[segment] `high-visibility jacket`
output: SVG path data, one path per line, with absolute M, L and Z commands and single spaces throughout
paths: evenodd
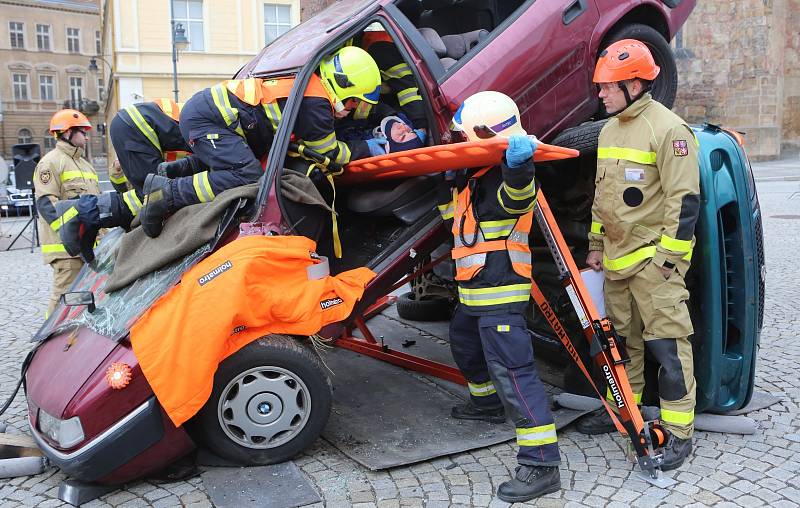
M 698 158 L 698 143 L 691 129 L 683 120 L 646 94 L 609 121 L 600 132 L 595 196 L 592 212 L 592 223 L 589 235 L 591 250 L 603 250 L 603 263 L 608 278 L 621 279 L 635 273 L 651 259 L 659 266 L 676 267 L 684 275 L 689 268 L 694 242 L 694 228 L 699 214 L 700 198 Z
M 454 237 L 452 256 L 455 261 L 459 299 L 468 313 L 475 315 L 494 314 L 512 311 L 524 311 L 530 298 L 532 265 L 529 236 L 533 220 L 536 192 L 533 161 L 529 161 L 521 167 L 509 168 L 504 164 L 476 173 L 462 190 L 453 189 L 452 200 L 440 199 L 439 209 L 445 220 L 453 219 L 452 230 Z
M 212 102 L 227 126 L 232 128 L 246 139 L 257 158 L 265 154 L 271 145 L 272 137 L 282 118 L 282 111 L 294 83 L 295 77 L 272 79 L 249 78 L 241 80 L 228 80 L 210 88 Z M 353 158 L 369 157 L 369 149 L 364 141 L 346 142 L 338 141 L 335 134 L 333 112 L 334 94 L 326 89 L 320 78 L 316 74 L 311 76 L 305 91 L 293 130 L 297 142 L 329 157 L 343 166 Z
M 140 103 L 123 108 L 120 112 L 120 117 L 126 124 L 137 129 L 142 134 L 149 144 L 162 154 L 162 159 L 166 161 L 173 161 L 185 157 L 191 153 L 190 148 L 182 136 L 178 124 L 181 105 L 165 97 L 151 102 Z M 127 140 L 124 144 L 127 148 L 135 151 L 136 147 L 132 145 L 139 142 L 135 140 Z
M 63 223 L 60 215 L 56 212 L 55 203 L 60 200 L 77 198 L 84 194 L 100 194 L 98 176 L 91 164 L 83 158 L 84 150 L 59 139 L 55 148 L 42 157 L 36 167 L 33 179 L 37 210 L 39 215 L 37 226 L 43 254 L 44 262 L 48 264 L 55 260 L 72 258 L 67 253 L 60 239 L 59 230 Z M 77 211 L 73 206 L 65 214 L 77 215 Z
M 151 307 L 131 329 L 131 343 L 142 370 L 159 401 L 176 426 L 189 419 L 204 405 L 212 390 L 214 374 L 220 362 L 254 340 L 270 334 L 313 335 L 326 325 L 346 319 L 375 273 L 367 268 L 359 268 L 333 276 L 317 273 L 324 265 L 315 252 L 316 244 L 308 238 L 296 236 L 247 236 L 229 243 L 186 272 L 181 281 Z

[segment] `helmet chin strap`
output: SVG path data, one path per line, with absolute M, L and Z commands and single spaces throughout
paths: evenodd
M 72 141 L 72 139 L 77 128 L 73 127 L 72 127 L 67 130 L 68 131 L 63 132 L 59 135 L 59 139 L 60 139 L 66 142 L 70 145 L 75 148 L 79 148 Z M 68 132 L 68 136 L 64 135 Z
M 617 82 L 617 85 L 623 93 L 626 100 L 626 108 L 628 107 L 650 90 L 650 86 L 643 85 L 642 90 L 635 97 L 631 97 L 628 88 L 627 84 L 624 82 Z

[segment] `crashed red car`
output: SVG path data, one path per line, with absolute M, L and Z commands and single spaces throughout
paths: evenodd
M 214 391 L 202 411 L 185 426 L 177 428 L 168 420 L 144 377 L 129 342 L 129 328 L 154 300 L 178 281 L 183 272 L 215 248 L 237 238 L 243 232 L 265 234 L 301 234 L 319 241 L 318 252 L 332 257 L 331 273 L 366 265 L 377 273 L 350 319 L 354 319 L 447 237 L 435 207 L 432 184 L 423 177 L 405 180 L 365 196 L 363 188 L 336 188 L 344 258 L 334 261 L 329 240 L 324 237 L 330 215 L 282 197 L 280 176 L 302 90 L 322 58 L 376 22 L 390 34 L 416 77 L 426 104 L 433 143 L 446 143 L 450 140 L 448 126 L 456 106 L 472 93 L 489 89 L 505 92 L 518 102 L 526 129 L 547 141 L 564 129 L 601 115 L 591 75 L 596 57 L 603 47 L 616 39 L 634 37 L 647 42 L 663 70 L 654 87 L 655 97 L 668 104 L 674 99 L 677 79 L 669 42 L 694 8 L 695 0 L 342 0 L 275 40 L 238 73 L 239 77 L 297 76 L 297 81 L 274 139 L 257 199 L 239 203 L 222 220 L 215 240 L 203 249 L 117 292 L 105 294 L 105 279 L 113 268 L 113 250 L 122 232 L 108 234 L 97 251 L 98 269 L 85 268 L 71 290 L 92 292 L 95 309 L 60 306 L 37 334 L 38 348 L 25 375 L 31 432 L 50 461 L 72 477 L 85 482 L 119 484 L 156 471 L 191 451 L 198 439 L 218 454 L 246 465 L 284 461 L 311 445 L 327 422 L 331 403 L 330 383 L 325 370 L 304 338 L 267 336 L 240 350 L 221 364 L 214 381 Z M 297 413 L 286 428 L 264 430 L 262 435 L 253 420 L 275 406 L 240 399 L 235 390 L 255 372 L 264 373 L 255 393 L 272 394 L 272 379 L 289 379 L 293 399 L 283 401 L 283 410 Z M 106 378 L 113 363 L 130 366 L 128 386 L 113 390 Z M 337 337 L 345 323 L 324 331 L 328 337 Z

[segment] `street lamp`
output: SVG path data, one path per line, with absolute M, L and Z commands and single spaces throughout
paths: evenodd
M 173 2 L 170 0 L 171 14 L 171 29 L 172 51 L 174 96 L 175 103 L 179 102 L 179 95 L 177 73 L 177 68 L 178 52 L 187 48 L 189 44 L 189 40 L 185 35 L 185 30 L 182 23 L 176 23 L 174 19 Z

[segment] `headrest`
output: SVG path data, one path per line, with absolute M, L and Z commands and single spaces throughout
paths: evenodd
M 489 31 L 482 29 L 461 34 L 447 35 L 440 37 L 446 49 L 446 56 L 451 58 L 458 59 L 464 56 L 470 49 L 489 36 Z
M 447 49 L 442 39 L 439 35 L 435 30 L 431 28 L 424 27 L 418 29 L 420 33 L 426 41 L 432 48 L 438 57 L 444 57 L 447 53 Z

